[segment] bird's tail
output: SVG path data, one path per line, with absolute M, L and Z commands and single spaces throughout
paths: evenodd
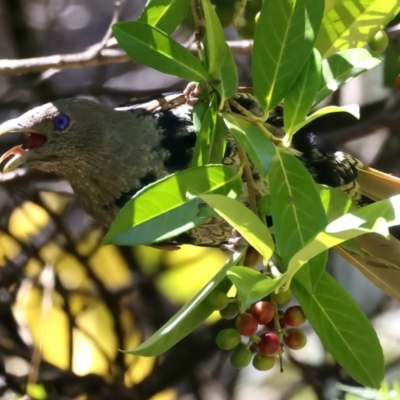
M 389 240 L 377 234 L 366 234 L 355 239 L 358 248 L 357 252 L 341 246 L 338 246 L 334 249 L 343 257 L 362 272 L 367 278 L 384 291 L 387 295 L 400 301 L 400 240 L 392 234 Z M 364 166 L 359 169 L 357 178 L 360 194 L 374 201 L 385 199 L 395 195 L 400 194 L 400 178 L 384 173 L 369 167 Z

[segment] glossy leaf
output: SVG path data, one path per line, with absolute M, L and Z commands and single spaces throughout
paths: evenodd
M 365 0 L 361 1 L 347 0 L 342 0 L 335 4 L 333 8 L 324 16 L 315 46 L 320 52 L 323 58 L 325 58 L 337 52 L 351 48 L 360 48 L 369 43 L 376 33 L 384 28 L 398 13 L 400 9 L 400 0 Z
M 296 132 L 300 129 L 308 124 L 312 121 L 325 115 L 331 113 L 342 112 L 346 112 L 352 114 L 355 118 L 359 119 L 359 107 L 356 103 L 351 105 L 336 107 L 338 106 L 328 106 L 320 109 L 316 111 L 310 115 L 302 122 L 296 125 L 294 129 Z
M 272 165 L 272 160 L 275 153 L 275 147 L 264 131 L 262 129 L 240 116 L 227 113 L 221 113 L 230 132 L 234 135 L 236 139 L 244 148 L 257 169 L 261 176 L 265 178 L 268 174 Z
M 225 54 L 225 58 L 224 62 L 221 67 L 219 79 L 221 80 L 222 94 L 225 99 L 232 97 L 236 93 L 238 86 L 238 74 L 236 64 L 231 50 L 225 42 L 226 49 Z
M 212 4 L 209 0 L 201 0 L 202 9 L 204 17 L 206 32 L 204 45 L 208 71 L 210 75 L 214 77 L 218 76 L 221 68 L 225 61 L 226 55 L 226 44 L 223 30 L 221 24 Z
M 233 255 L 215 276 L 210 280 L 200 292 L 155 333 L 143 343 L 134 349 L 127 351 L 127 353 L 148 357 L 160 355 L 169 349 L 199 326 L 214 310 L 207 300 L 210 293 L 217 288 L 222 291 L 227 292 L 232 285 L 226 276 L 227 271 L 238 262 L 243 255 L 245 251 L 233 253 Z
M 227 272 L 227 276 L 237 289 L 237 293 L 240 304 L 240 311 L 244 312 L 254 303 L 260 300 L 270 294 L 282 284 L 283 276 L 273 279 L 266 276 L 258 271 L 255 270 L 248 267 L 234 266 Z
M 328 274 L 324 272 L 313 294 L 311 294 L 297 282 L 293 282 L 292 289 L 306 315 L 308 320 L 320 338 L 324 346 L 340 365 L 357 381 L 363 385 L 378 388 L 384 376 L 384 362 L 382 349 L 376 333 L 368 319 L 351 296 Z
M 141 63 L 164 73 L 180 77 L 192 81 L 200 82 L 211 78 L 201 63 L 191 52 L 159 29 L 142 22 L 135 21 L 129 22 L 121 22 L 113 25 L 113 33 L 119 44 L 129 56 Z
M 293 275 L 304 265 L 304 263 L 309 259 L 335 246 L 339 245 L 343 242 L 368 233 L 376 233 L 385 236 L 389 235 L 388 228 L 395 225 L 400 224 L 400 195 L 386 200 L 383 200 L 353 211 L 340 217 L 332 222 L 328 225 L 297 252 L 290 261 L 287 271 L 288 278 Z
M 315 185 L 318 191 L 326 214 L 328 222 L 331 222 L 347 213 L 351 209 L 356 210 L 357 208 L 354 204 L 352 200 L 346 193 L 339 189 L 321 185 Z
M 259 252 L 265 261 L 269 260 L 273 254 L 274 244 L 270 233 L 268 229 L 254 213 L 243 204 L 235 200 L 225 196 L 210 194 L 206 194 L 198 196 L 211 207 L 234 228 L 238 231 L 247 242 Z
M 171 34 L 178 27 L 185 17 L 188 11 L 190 4 L 190 0 L 148 0 L 138 20 L 138 21 L 143 22 L 156 27 L 168 34 Z
M 288 136 L 288 140 L 290 141 L 297 125 L 305 120 L 320 86 L 321 76 L 321 57 L 318 51 L 314 49 L 293 86 L 285 97 L 284 110 L 284 125 Z
M 214 94 L 206 108 L 204 116 L 200 126 L 200 130 L 198 134 L 193 156 L 193 166 L 199 166 L 211 164 L 221 163 L 226 145 L 226 129 L 219 129 L 224 126 L 221 120 L 218 124 L 218 117 L 218 107 L 216 95 Z
M 197 198 L 193 198 L 193 196 L 211 192 L 234 196 L 240 193 L 242 188 L 242 181 L 240 175 L 231 168 L 220 165 L 208 165 L 210 166 L 197 167 L 177 172 L 147 186 L 137 193 L 133 197 L 120 211 L 104 239 L 105 244 L 124 244 L 129 245 L 154 243 L 175 236 L 204 222 L 211 216 L 209 212 L 204 212 L 204 204 Z
M 381 63 L 382 59 L 379 55 L 366 49 L 361 48 L 359 49 L 352 49 L 341 51 L 333 55 L 322 61 L 322 80 L 313 104 L 317 105 L 342 86 L 349 81 L 368 70 L 372 69 Z
M 268 111 L 274 108 L 285 96 L 295 81 L 311 53 L 321 21 L 324 9 L 324 0 L 281 0 L 277 2 L 273 0 L 264 0 L 255 34 L 253 50 L 252 71 L 253 85 L 256 97 L 264 110 Z
M 276 241 L 284 266 L 288 267 L 290 258 L 306 245 L 308 241 L 325 228 L 327 224 L 326 215 L 312 177 L 303 164 L 293 155 L 284 149 L 278 149 L 268 178 L 270 190 L 271 208 Z M 303 267 L 296 276 L 311 292 L 325 268 L 327 253 L 322 253 L 308 262 L 307 267 Z

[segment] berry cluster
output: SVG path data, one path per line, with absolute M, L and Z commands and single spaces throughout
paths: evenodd
M 239 307 L 237 299 L 226 299 L 224 308 L 220 309 L 220 313 L 223 318 L 229 319 L 236 318 L 236 328 L 221 329 L 216 338 L 216 343 L 221 349 L 232 350 L 230 361 L 235 368 L 244 368 L 252 361 L 254 368 L 263 371 L 271 369 L 274 365 L 277 355 L 281 359 L 284 347 L 296 350 L 303 348 L 307 340 L 305 334 L 298 327 L 306 321 L 306 317 L 301 307 L 297 305 L 289 307 L 284 311 L 278 310 L 277 305 L 286 304 L 292 299 L 289 291 L 271 295 L 271 301 L 264 300 L 254 303 L 246 312 L 239 314 Z M 242 336 L 249 338 L 247 344 L 242 344 Z M 255 349 L 256 353 L 253 358 L 251 347 Z

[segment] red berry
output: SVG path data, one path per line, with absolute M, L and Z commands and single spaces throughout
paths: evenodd
M 297 305 L 295 306 L 290 307 L 285 311 L 284 316 L 284 321 L 287 325 L 296 327 L 302 325 L 307 319 L 301 307 Z
M 395 79 L 395 87 L 398 89 L 396 90 L 400 90 L 400 73 Z
M 268 301 L 260 301 L 258 302 L 253 304 L 250 308 L 250 313 L 255 317 L 259 324 L 260 324 L 264 325 L 268 323 L 273 319 L 275 311 L 273 304 Z
M 257 345 L 257 349 L 259 353 L 269 356 L 274 356 L 279 352 L 280 348 L 280 343 L 278 337 L 275 333 L 268 333 L 261 336 L 261 340 Z
M 272 357 L 257 353 L 253 358 L 252 364 L 257 370 L 264 371 L 269 370 L 274 366 L 275 362 L 275 357 Z
M 296 328 L 293 328 L 286 330 L 283 339 L 284 342 L 287 347 L 294 350 L 298 350 L 302 348 L 306 345 L 307 341 L 307 339 L 304 333 L 301 329 Z
M 279 310 L 278 313 L 279 322 L 281 329 L 284 329 L 286 325 L 283 317 L 284 315 L 283 311 Z M 273 318 L 270 322 L 265 325 L 269 331 L 276 331 L 275 326 L 275 322 Z
M 236 325 L 237 329 L 241 335 L 246 336 L 250 336 L 256 333 L 257 329 L 258 329 L 258 325 L 257 321 L 254 316 L 248 313 L 241 313 L 236 320 Z

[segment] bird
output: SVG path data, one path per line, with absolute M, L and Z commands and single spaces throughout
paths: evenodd
M 100 224 L 109 227 L 122 207 L 142 188 L 170 174 L 190 167 L 196 140 L 196 133 L 192 120 L 193 107 L 185 92 L 132 100 L 114 109 L 84 98 L 72 98 L 57 100 L 29 110 L 19 117 L 0 124 L 0 135 L 15 132 L 26 133 L 27 144 L 13 147 L 1 156 L 0 163 L 12 156 L 5 166 L 3 171 L 8 172 L 20 167 L 27 167 L 56 174 L 67 180 L 78 197 L 84 209 Z M 307 168 L 317 183 L 344 190 L 360 206 L 400 193 L 400 179 L 365 166 L 354 157 L 338 150 L 332 145 L 323 141 L 306 127 L 294 134 L 291 146 L 294 154 Z M 232 236 L 232 228 L 217 215 L 200 226 L 169 240 L 166 245 L 178 246 L 188 244 L 200 246 L 217 247 L 227 242 Z M 377 250 L 379 261 L 386 269 L 400 269 L 400 241 L 393 237 L 390 241 L 378 240 L 374 250 L 365 250 L 370 256 Z M 245 91 L 236 93 L 234 99 L 238 104 L 259 117 L 265 114 L 254 97 Z M 279 136 L 284 135 L 283 108 L 279 105 L 268 117 L 265 123 L 270 131 Z M 240 164 L 237 147 L 234 140 L 228 137 L 228 141 L 222 162 L 239 170 Z M 341 249 L 341 254 L 368 275 L 363 269 L 368 268 L 362 258 L 348 250 Z M 261 195 L 268 193 L 265 183 L 258 178 L 256 185 Z M 388 289 L 382 283 L 378 283 L 386 292 L 400 300 L 400 291 Z M 393 254 L 386 263 L 381 256 L 389 246 Z M 369 248 L 374 248 L 373 240 L 367 240 Z M 233 108 L 231 112 L 240 112 Z

